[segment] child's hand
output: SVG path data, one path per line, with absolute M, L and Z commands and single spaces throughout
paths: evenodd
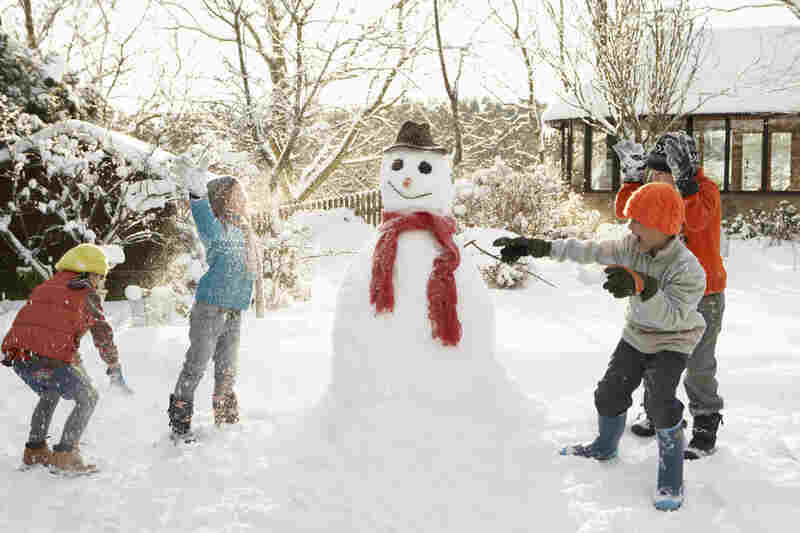
M 644 149 L 642 145 L 631 140 L 627 139 L 614 144 L 613 148 L 619 157 L 624 182 L 643 183 L 645 178 L 646 164 L 646 158 Z
M 127 395 L 131 395 L 135 392 L 128 386 L 122 374 L 120 366 L 114 366 L 108 368 L 107 372 L 106 372 L 110 379 L 110 383 L 112 388 L 117 390 Z
M 508 263 L 513 263 L 523 256 L 529 255 L 538 258 L 550 255 L 551 247 L 550 241 L 539 239 L 531 239 L 523 237 L 510 238 L 506 237 L 497 238 L 492 244 L 497 247 L 502 246 L 501 253 L 503 262 Z
M 616 298 L 623 298 L 638 295 L 645 301 L 652 297 L 658 289 L 658 283 L 656 279 L 650 276 L 637 272 L 631 270 L 621 265 L 610 265 L 603 270 L 608 276 L 607 281 L 603 284 L 603 288 L 607 290 Z

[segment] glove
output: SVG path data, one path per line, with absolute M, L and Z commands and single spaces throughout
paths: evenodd
M 658 289 L 658 281 L 653 277 L 637 272 L 631 270 L 621 265 L 610 265 L 603 270 L 608 276 L 603 288 L 607 290 L 616 298 L 623 298 L 635 295 L 640 295 L 643 302 L 646 301 L 654 295 Z
M 172 161 L 171 174 L 174 178 L 175 183 L 189 192 L 190 196 L 194 199 L 198 199 L 207 195 L 207 187 L 208 175 L 203 168 L 193 165 L 188 157 L 182 155 L 177 157 Z
M 697 170 L 697 160 L 696 149 L 694 139 L 682 132 L 670 133 L 664 135 L 664 149 L 667 163 L 674 178 L 676 186 L 684 198 L 692 195 L 698 192 L 699 188 L 695 178 Z
M 545 257 L 550 255 L 552 245 L 550 241 L 539 239 L 530 239 L 523 237 L 510 238 L 506 237 L 502 237 L 497 239 L 493 242 L 493 246 L 502 247 L 501 252 L 502 261 L 509 264 L 516 262 L 520 257 L 529 255 L 535 257 Z
M 125 394 L 129 395 L 133 394 L 133 390 L 128 386 L 122 374 L 120 365 L 113 367 L 109 367 L 106 372 L 109 377 L 111 387 Z
M 646 169 L 646 157 L 644 149 L 642 145 L 631 140 L 626 139 L 615 144 L 613 148 L 620 160 L 621 167 L 623 178 L 623 182 L 627 183 L 644 182 Z

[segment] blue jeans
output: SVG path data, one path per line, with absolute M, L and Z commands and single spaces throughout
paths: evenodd
M 238 370 L 238 359 L 241 325 L 241 311 L 226 308 L 195 300 L 190 317 L 190 346 L 185 356 L 185 361 L 175 387 L 174 394 L 177 399 L 184 401 L 193 401 L 195 390 L 202 378 L 209 361 L 213 356 L 215 385 L 214 396 L 222 396 L 233 391 Z
M 28 361 L 16 360 L 13 364 L 14 371 L 31 389 L 39 395 L 40 399 L 32 414 L 29 442 L 42 442 L 46 440 L 53 414 L 61 398 L 77 402 L 64 426 L 60 443 L 63 448 L 70 449 L 78 444 L 97 403 L 98 394 L 82 364 L 66 364 L 53 368 L 51 362 L 46 358 L 34 356 Z

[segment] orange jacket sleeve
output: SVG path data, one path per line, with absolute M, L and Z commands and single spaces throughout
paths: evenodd
M 637 189 L 643 185 L 641 182 L 628 182 L 623 184 L 623 187 L 618 192 L 615 199 L 615 212 L 617 218 L 626 218 L 624 215 L 624 209 L 629 198 Z
M 715 214 L 719 212 L 721 208 L 720 203 L 720 195 L 716 185 L 712 180 L 702 180 L 699 184 L 699 190 L 696 194 L 689 196 L 684 199 L 686 211 L 685 213 L 686 219 L 685 223 L 687 231 L 698 232 L 705 230 L 711 222 L 717 218 Z

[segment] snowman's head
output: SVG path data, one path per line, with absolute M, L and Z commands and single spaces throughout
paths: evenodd
M 396 144 L 384 150 L 380 173 L 380 184 L 384 211 L 396 212 L 428 211 L 440 215 L 449 215 L 453 194 L 450 163 L 445 150 L 440 147 L 433 145 L 426 125 L 418 125 L 407 122 L 403 127 Z M 424 126 L 422 138 L 427 136 L 427 140 L 419 141 L 420 135 L 412 138 L 405 133 L 419 126 Z

